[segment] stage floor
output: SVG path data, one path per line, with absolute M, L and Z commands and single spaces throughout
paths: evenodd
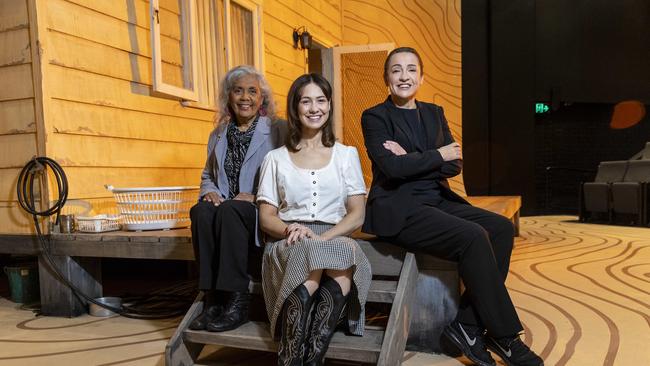
M 650 365 L 650 229 L 577 223 L 576 217 L 564 216 L 521 217 L 521 235 L 517 240 L 507 284 L 526 331 L 523 340 L 544 357 L 547 365 Z M 164 348 L 179 319 L 150 321 L 121 318 L 96 318 L 87 315 L 75 318 L 34 317 L 32 313 L 5 299 L 0 298 L 0 365 L 164 365 Z M 204 351 L 204 363 L 218 365 L 273 365 L 277 362 L 272 354 L 211 347 Z M 463 358 L 455 359 L 444 356 L 406 352 L 404 366 L 436 365 L 446 366 L 471 364 Z M 350 365 L 342 362 L 332 362 L 328 365 Z

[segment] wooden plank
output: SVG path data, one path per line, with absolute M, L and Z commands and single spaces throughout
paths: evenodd
M 410 323 L 410 308 L 415 290 L 418 271 L 417 265 L 413 253 L 407 253 L 405 257 L 395 299 L 389 317 L 377 365 L 386 366 L 397 365 L 401 363 L 408 335 Z
M 50 64 L 58 65 L 108 76 L 149 85 L 152 85 L 151 70 L 151 59 L 147 57 L 85 39 L 58 32 L 50 32 L 47 59 Z M 176 85 L 182 85 L 182 70 L 179 66 L 163 62 L 163 71 L 166 81 Z
M 122 167 L 118 168 L 76 167 L 64 167 L 69 183 L 69 197 L 78 199 L 99 198 L 111 197 L 112 193 L 106 190 L 104 185 L 108 184 L 118 187 L 148 187 L 171 186 L 188 186 L 199 185 L 202 168 L 177 168 L 173 169 L 165 168 L 152 168 L 140 167 L 136 168 Z
M 31 62 L 31 56 L 29 36 L 29 32 L 27 28 L 22 28 L 0 33 L 0 43 L 2 46 L 2 51 L 0 51 L 0 67 L 4 66 L 25 64 Z
M 465 198 L 473 205 L 501 215 L 512 219 L 520 209 L 521 205 L 521 196 L 469 196 Z
M 76 232 L 72 234 L 61 234 L 53 233 L 52 236 L 53 240 L 58 241 L 75 240 L 84 241 L 91 237 L 100 237 L 100 240 L 109 241 L 114 238 L 127 238 L 127 241 L 136 242 L 151 242 L 150 238 L 155 238 L 157 243 L 163 238 L 180 238 L 179 242 L 187 243 L 190 242 L 191 232 L 189 228 L 180 228 L 182 229 L 167 230 L 135 231 L 117 231 L 101 233 L 86 233 Z M 115 240 L 119 242 L 124 240 Z
M 126 23 L 121 20 L 103 15 L 94 11 L 63 0 L 52 0 L 47 2 L 47 28 L 53 30 L 81 37 L 96 42 L 144 56 L 151 57 L 150 35 L 148 30 Z M 167 36 L 161 36 L 161 44 L 163 60 L 178 65 L 182 65 L 179 42 Z
M 189 325 L 203 310 L 204 303 L 203 300 L 203 294 L 201 291 L 179 324 L 177 328 L 167 344 L 165 350 L 165 365 L 193 365 L 201 352 L 204 346 L 203 344 L 193 343 L 185 340 L 183 336 L 184 332 L 188 329 Z
M 37 255 L 40 251 L 40 244 L 36 236 L 31 235 L 0 234 L 0 253 L 30 255 Z
M 117 3 L 109 1 L 83 0 L 66 0 L 68 1 L 77 4 L 95 11 L 121 20 L 130 24 L 136 25 L 144 29 L 150 29 L 149 12 L 149 4 L 147 1 L 137 0 L 121 3 Z M 178 23 L 178 14 L 166 9 L 164 6 L 160 8 L 159 16 L 161 23 L 170 24 L 174 22 Z M 176 39 L 180 39 L 180 30 L 178 27 L 170 28 L 166 29 L 168 33 L 164 34 Z
M 55 240 L 52 244 L 52 253 L 61 256 L 90 257 L 127 258 L 177 260 L 194 260 L 194 255 L 191 243 L 138 242 L 122 241 L 89 241 L 75 240 L 65 241 Z
M 276 0 L 277 2 L 282 3 L 285 7 L 293 10 L 300 14 L 304 14 L 308 19 L 318 13 L 323 20 L 323 24 L 331 24 L 332 27 L 341 25 L 341 7 L 340 2 L 316 1 L 307 2 L 302 0 Z
M 177 0 L 160 0 L 159 3 L 161 8 L 163 8 L 167 10 L 176 14 L 180 14 L 179 1 Z M 148 0 L 142 0 L 144 1 L 148 3 Z
M 294 49 L 293 47 L 291 38 L 287 37 L 288 38 L 282 37 L 285 33 L 266 27 L 267 22 L 273 24 L 265 19 L 265 34 L 264 41 L 265 55 L 271 54 L 298 66 L 302 65 L 304 70 L 306 58 L 304 52 Z M 273 19 L 270 15 L 268 19 Z M 291 30 L 288 34 L 291 35 Z M 268 66 L 266 70 L 269 70 Z
M 34 99 L 31 98 L 24 99 L 0 102 L 0 124 L 0 135 L 8 135 L 28 133 L 35 133 L 36 129 L 34 109 Z
M 213 121 L 198 120 L 116 108 L 112 107 L 61 100 L 53 100 L 49 105 L 50 123 L 54 132 L 59 133 L 98 136 L 126 138 L 145 140 L 175 142 L 207 145 L 208 138 L 214 127 Z
M 9 0 L 0 1 L 0 32 L 16 29 L 27 28 L 29 24 L 28 21 L 28 17 L 26 1 Z
M 460 295 L 460 278 L 457 270 L 433 270 L 423 269 L 418 266 L 419 272 L 416 283 L 411 309 L 411 320 L 406 349 L 410 351 L 433 353 L 439 353 L 449 351 L 443 347 L 441 340 L 442 332 L 445 326 L 455 319 L 457 314 Z
M 405 250 L 396 246 L 376 241 L 370 242 L 362 240 L 358 240 L 358 242 L 372 266 L 373 275 L 396 276 L 400 275 L 403 259 L 405 254 Z
M 86 72 L 52 65 L 48 70 L 48 79 L 52 83 L 47 89 L 52 98 L 98 105 L 105 105 L 130 110 L 154 113 L 171 116 L 209 121 L 213 120 L 214 112 L 195 108 L 185 107 L 178 101 L 151 96 L 151 91 L 148 86 Z
M 14 100 L 34 97 L 31 64 L 28 64 L 0 67 L 0 101 L 5 100 Z
M 317 34 L 332 40 L 336 44 L 342 44 L 342 26 L 340 19 L 330 19 L 323 16 L 315 9 L 302 1 L 294 0 L 293 2 L 285 4 L 279 1 L 266 1 L 264 4 L 264 13 L 272 14 L 277 18 L 292 27 L 296 27 L 305 25 L 311 34 Z
M 22 168 L 0 168 L 0 202 L 15 202 L 17 199 L 16 186 L 19 174 Z
M 273 72 L 267 70 L 266 75 L 265 75 L 274 93 L 279 93 L 284 95 L 288 94 L 289 89 L 294 79 L 289 79 L 284 76 L 277 75 Z
M 367 300 L 369 302 L 385 303 L 392 304 L 395 298 L 397 290 L 398 282 L 396 281 L 377 280 L 373 280 L 370 287 Z
M 34 115 L 36 126 L 36 151 L 38 156 L 47 156 L 46 143 L 48 130 L 46 126 L 45 109 L 46 111 L 45 101 L 50 99 L 46 93 L 43 80 L 44 79 L 42 57 L 43 45 L 45 37 L 45 28 L 44 23 L 45 15 L 43 2 L 31 1 L 27 1 L 30 30 L 29 32 L 31 48 L 31 56 L 32 62 L 31 67 L 34 90 Z M 46 180 L 41 180 L 39 188 L 43 199 L 52 199 L 47 182 Z M 43 224 L 42 230 L 46 233 L 49 229 Z
M 41 312 L 48 316 L 56 316 L 73 317 L 86 313 L 87 309 L 85 300 L 81 300 L 71 289 L 60 280 L 60 276 L 71 282 L 81 291 L 92 298 L 102 297 L 101 272 L 101 258 L 72 258 L 68 256 L 60 256 L 54 255 L 50 256 L 52 263 L 42 253 L 39 257 L 39 277 L 41 301 Z M 53 266 L 59 269 L 58 274 Z
M 36 153 L 36 137 L 34 133 L 24 133 L 26 134 L 6 135 L 0 136 L 0 167 L 5 168 L 22 168 Z
M 49 139 L 48 154 L 64 167 L 77 166 L 98 167 L 102 166 L 109 167 L 146 167 L 189 168 L 204 168 L 206 151 L 204 145 L 175 143 L 89 136 L 54 134 Z
M 266 53 L 265 62 L 266 70 L 275 74 L 285 75 L 287 79 L 292 79 L 292 80 L 305 73 L 304 65 L 297 65 L 284 59 L 277 56 L 273 53 Z
M 244 348 L 272 352 L 277 352 L 277 342 L 273 341 L 269 332 L 269 324 L 260 322 L 249 322 L 234 330 L 225 332 L 212 332 L 187 330 L 184 334 L 184 339 L 189 342 L 208 344 L 216 344 L 228 347 Z M 340 331 L 335 333 L 326 354 L 326 358 L 343 359 L 352 361 L 373 363 L 377 362 L 377 357 L 383 337 L 383 331 L 366 329 L 363 337 L 349 336 Z

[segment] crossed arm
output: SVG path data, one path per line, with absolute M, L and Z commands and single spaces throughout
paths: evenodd
M 371 159 L 389 179 L 439 179 L 452 177 L 460 173 L 462 166 L 462 152 L 459 144 L 454 141 L 444 117 L 441 122 L 444 140 L 444 145 L 437 149 L 432 149 L 421 152 L 412 152 L 408 153 L 396 142 L 391 140 L 391 135 L 388 130 L 387 122 L 384 116 L 377 113 L 370 113 L 366 111 L 362 116 L 362 126 L 366 147 Z

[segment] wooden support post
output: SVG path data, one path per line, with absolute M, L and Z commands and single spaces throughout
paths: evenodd
M 403 264 L 394 301 L 391 310 L 382 345 L 381 350 L 377 364 L 383 366 L 397 365 L 402 362 L 403 352 L 409 333 L 409 324 L 411 324 L 411 311 L 410 306 L 414 297 L 415 283 L 418 273 L 417 265 L 415 257 L 412 253 L 406 253 Z
M 410 330 L 406 349 L 412 351 L 434 353 L 449 352 L 444 346 L 444 341 L 440 341 L 444 327 L 454 319 L 458 310 L 460 287 L 460 280 L 457 270 L 442 270 L 420 269 L 417 281 L 414 298 L 411 308 L 412 312 Z
M 45 258 L 42 252 L 39 256 L 39 272 L 42 313 L 49 316 L 55 316 L 74 317 L 87 312 L 87 303 L 75 294 L 60 278 L 51 266 L 50 262 Z M 51 258 L 65 279 L 71 282 L 87 295 L 96 298 L 102 296 L 101 272 L 101 259 L 89 257 L 73 257 L 62 255 L 52 255 Z
M 165 351 L 165 366 L 188 365 L 194 365 L 204 346 L 204 344 L 190 342 L 184 338 L 183 334 L 188 328 L 191 321 L 203 311 L 204 302 L 202 292 L 200 292 L 195 300 L 175 331 L 167 345 Z

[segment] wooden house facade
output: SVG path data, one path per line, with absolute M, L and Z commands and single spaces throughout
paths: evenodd
M 252 40 L 260 52 L 252 53 L 256 64 L 265 74 L 273 89 L 280 117 L 284 115 L 286 94 L 293 79 L 310 70 L 307 51 L 294 48 L 292 34 L 295 28 L 304 27 L 322 48 L 376 44 L 410 45 L 420 50 L 424 62 L 425 80 L 418 99 L 437 103 L 444 107 L 455 138 L 461 142 L 461 77 L 460 0 L 395 1 L 319 0 L 158 0 L 159 17 L 170 26 L 161 31 L 162 70 L 171 84 L 183 85 L 185 56 L 179 49 L 184 5 L 192 1 L 196 11 L 194 19 L 204 19 L 194 29 L 210 47 L 202 47 L 196 55 L 203 61 L 197 66 L 202 72 L 199 86 L 202 102 L 188 102 L 160 94 L 153 89 L 152 57 L 155 52 L 151 39 L 150 3 L 146 0 L 107 1 L 101 0 L 2 0 L 0 4 L 0 159 L 0 233 L 29 233 L 33 231 L 30 219 L 17 204 L 15 187 L 20 168 L 35 155 L 51 157 L 61 164 L 69 180 L 69 200 L 91 204 L 93 212 L 104 212 L 114 206 L 111 192 L 104 189 L 104 183 L 122 187 L 197 185 L 205 159 L 207 138 L 214 126 L 216 82 L 240 52 L 249 52 L 241 45 Z M 456 189 L 462 191 L 462 176 L 451 182 Z M 236 27 L 254 24 L 258 33 Z M 243 18 L 234 11 L 250 11 Z M 52 199 L 55 195 L 50 188 L 47 196 Z

